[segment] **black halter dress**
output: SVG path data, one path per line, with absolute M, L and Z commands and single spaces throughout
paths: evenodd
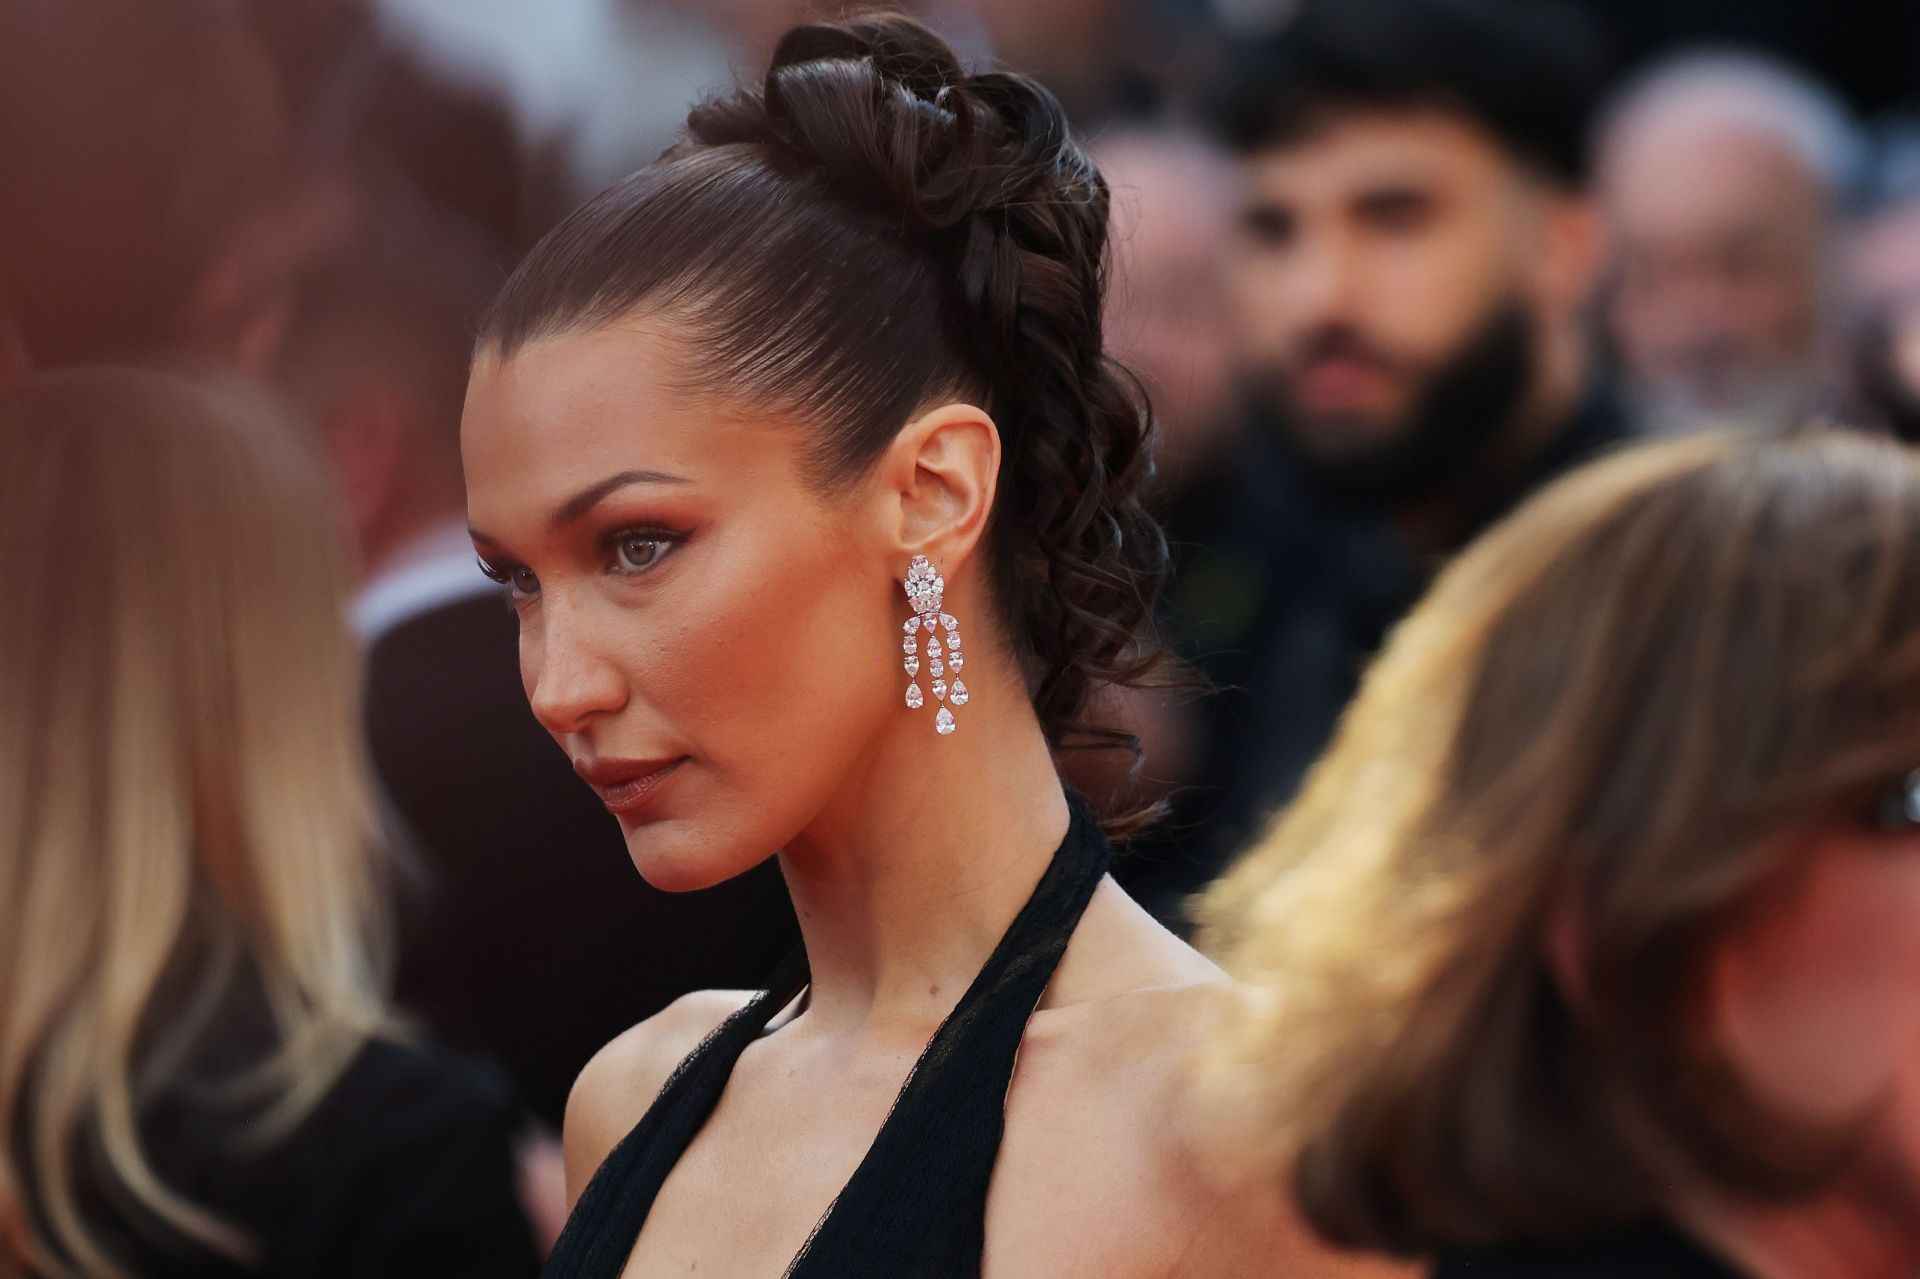
M 863 1160 L 784 1273 L 788 1279 L 975 1279 L 981 1272 L 986 1194 L 1003 1132 L 1005 1102 L 1026 1025 L 1107 866 L 1111 851 L 1097 822 L 1078 797 L 1068 796 L 1072 814 L 1067 834 L 1034 892 L 913 1068 Z M 768 989 L 723 1023 L 677 1068 L 643 1118 L 607 1157 L 584 1191 L 543 1272 L 544 1279 L 618 1279 L 663 1182 L 714 1109 L 741 1053 L 804 988 L 809 978 L 804 952 L 797 951 L 782 964 Z

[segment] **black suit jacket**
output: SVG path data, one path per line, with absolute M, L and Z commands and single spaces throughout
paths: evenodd
M 631 861 L 614 818 L 573 772 L 564 754 L 532 717 L 517 672 L 517 622 L 499 594 L 460 599 L 406 619 L 375 640 L 368 658 L 367 717 L 374 766 L 417 871 L 401 882 L 399 1000 L 445 1042 L 490 1056 L 506 1068 L 527 1107 L 557 1125 L 572 1081 L 595 1049 L 690 989 L 758 987 L 799 936 L 778 870 L 771 861 L 745 876 L 700 894 L 668 894 L 646 885 Z
M 238 1108 L 207 1089 L 272 1044 L 263 1031 L 222 1018 L 200 1056 L 223 1067 L 202 1077 L 197 1070 L 146 1108 L 142 1125 L 149 1155 L 168 1182 L 242 1231 L 258 1251 L 257 1264 L 239 1264 L 188 1242 L 125 1206 L 124 1196 L 101 1197 L 98 1213 L 114 1251 L 145 1279 L 531 1279 L 539 1269 L 539 1254 L 518 1200 L 512 1137 L 521 1119 L 496 1071 L 441 1051 L 378 1038 L 363 1049 L 315 1109 L 285 1138 L 261 1149 L 250 1142 Z

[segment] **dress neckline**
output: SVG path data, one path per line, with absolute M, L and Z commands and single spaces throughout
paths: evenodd
M 915 1062 L 856 1169 L 825 1210 L 783 1275 L 789 1279 L 972 1279 L 980 1273 L 987 1188 L 1003 1131 L 1005 1099 L 1025 1028 L 1110 860 L 1110 848 L 1086 802 L 1069 791 L 1070 825 L 1037 886 Z M 713 1111 L 739 1057 L 807 987 L 809 975 L 804 949 L 796 949 L 777 969 L 767 988 L 719 1025 L 674 1071 L 646 1113 L 597 1170 L 577 1204 L 543 1273 L 551 1279 L 618 1279 L 662 1184 Z

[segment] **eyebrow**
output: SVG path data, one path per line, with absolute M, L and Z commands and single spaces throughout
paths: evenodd
M 691 482 L 685 477 L 651 470 L 628 470 L 606 478 L 581 491 L 558 506 L 549 520 L 549 527 L 557 532 L 578 521 L 609 496 L 624 488 L 639 484 L 683 484 Z M 496 540 L 478 529 L 469 527 L 470 537 L 477 542 L 496 544 Z
M 683 484 L 691 482 L 684 477 L 651 470 L 628 470 L 606 478 L 581 491 L 560 505 L 549 519 L 549 527 L 556 532 L 582 518 L 608 496 L 624 488 L 638 484 Z

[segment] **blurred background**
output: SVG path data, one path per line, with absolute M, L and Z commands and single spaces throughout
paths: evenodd
M 1301 53 L 1290 0 L 903 0 L 970 56 L 1035 75 L 1065 103 L 1113 187 L 1115 240 L 1108 343 L 1153 393 L 1161 430 L 1158 485 L 1176 563 L 1163 629 L 1212 692 L 1111 698 L 1148 748 L 1140 774 L 1098 757 L 1071 762 L 1077 784 L 1165 798 L 1169 819 L 1129 850 L 1120 875 L 1169 924 L 1292 789 L 1331 731 L 1365 661 L 1445 556 L 1553 472 L 1620 439 L 1729 422 L 1764 432 L 1827 416 L 1920 441 L 1920 7 L 1909 0 L 1620 0 L 1474 6 L 1499 35 L 1454 64 L 1379 4 Z M 814 0 L 9 0 L 0 7 L 0 384 L 21 371 L 113 362 L 246 379 L 266 389 L 330 467 L 361 578 L 353 615 L 368 661 L 367 732 L 399 867 L 400 1003 L 443 1040 L 499 1063 L 529 1117 L 557 1126 L 569 1081 L 594 1048 L 688 988 L 756 985 L 795 935 L 773 870 L 692 900 L 652 893 L 634 876 L 614 825 L 525 712 L 514 670 L 512 619 L 474 568 L 463 528 L 457 434 L 472 321 L 515 261 L 559 216 L 670 145 L 691 101 L 758 67 L 786 27 L 853 8 Z

